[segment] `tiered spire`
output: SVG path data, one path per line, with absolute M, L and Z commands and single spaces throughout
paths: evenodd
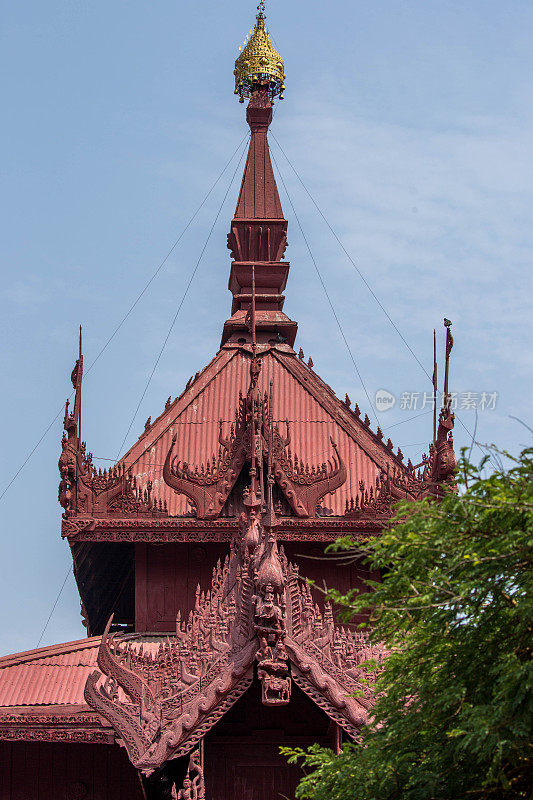
M 250 145 L 235 214 L 228 237 L 228 246 L 234 260 L 231 268 L 229 288 L 233 295 L 232 316 L 225 324 L 221 342 L 248 343 L 249 339 L 245 318 L 251 302 L 252 267 L 255 267 L 258 343 L 263 344 L 271 340 L 276 343 L 285 342 L 293 346 L 298 326 L 282 312 L 284 300 L 282 293 L 286 284 L 290 264 L 282 261 L 287 244 L 287 222 L 284 218 L 270 157 L 267 134 L 272 118 L 272 106 L 276 95 L 281 97 L 284 87 L 284 63 L 272 45 L 265 23 L 264 3 L 260 3 L 256 22 L 251 36 L 235 64 L 236 93 L 249 99 L 246 118 L 251 130 Z

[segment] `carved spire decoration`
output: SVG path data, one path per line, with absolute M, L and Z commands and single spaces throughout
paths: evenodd
M 436 331 L 434 328 L 433 335 L 433 371 L 432 376 L 433 398 L 433 444 L 435 445 L 436 441 L 437 421 L 437 404 L 438 382 L 438 373 L 436 347 Z
M 82 448 L 81 441 L 81 394 L 83 373 L 82 330 L 80 325 L 79 338 L 79 349 L 78 358 L 71 374 L 71 380 L 74 391 L 74 406 L 72 412 L 69 412 L 69 399 L 65 403 L 64 427 L 65 432 L 62 442 L 62 452 L 58 464 L 61 477 L 58 493 L 59 503 L 67 510 L 74 511 L 78 510 L 76 482 Z
M 282 548 L 278 549 L 272 515 L 266 515 L 266 524 L 261 523 L 252 507 L 242 518 L 240 528 L 223 563 L 217 562 L 208 591 L 197 588 L 195 608 L 184 622 L 178 613 L 175 634 L 156 644 L 140 635 L 110 635 L 111 618 L 99 647 L 98 668 L 88 678 L 84 694 L 88 704 L 107 719 L 128 751 L 129 758 L 137 768 L 147 774 L 168 760 L 191 752 L 207 732 L 252 683 L 255 663 L 265 705 L 281 705 L 290 702 L 292 679 L 339 725 L 353 737 L 366 721 L 374 698 L 367 680 L 373 676 L 361 664 L 373 656 L 379 663 L 385 653 L 380 645 L 371 645 L 364 634 L 335 625 L 329 603 L 322 612 L 313 598 L 310 587 L 299 578 L 298 567 L 288 561 Z
M 457 464 L 453 443 L 453 432 L 455 416 L 451 409 L 452 398 L 449 389 L 449 373 L 450 357 L 453 346 L 453 337 L 451 331 L 452 322 L 445 318 L 444 325 L 446 331 L 443 399 L 437 426 L 436 413 L 434 409 L 433 436 L 433 441 L 429 446 L 429 455 L 424 454 L 422 462 L 414 467 L 409 463 L 408 468 L 411 472 L 423 466 L 419 490 L 413 497 L 427 497 L 438 499 L 443 496 L 445 491 L 457 491 L 455 476 Z M 434 335 L 434 366 L 432 380 L 436 408 L 437 382 L 436 344 Z
M 137 484 L 137 480 L 126 467 L 124 463 L 120 463 L 108 469 L 98 469 L 93 465 L 91 452 L 86 453 L 86 444 L 81 439 L 81 405 L 83 366 L 81 328 L 80 326 L 79 355 L 71 375 L 71 379 L 74 390 L 74 404 L 72 412 L 69 411 L 70 401 L 66 401 L 61 455 L 58 464 L 60 479 L 58 499 L 64 510 L 63 517 L 67 519 L 77 514 L 96 516 L 109 513 L 163 515 L 168 513 L 167 504 L 155 496 L 151 480 L 144 488 Z
M 446 331 L 445 356 L 445 368 L 443 394 L 443 404 L 439 416 L 436 438 L 427 467 L 429 472 L 428 479 L 430 494 L 437 498 L 441 496 L 446 487 L 451 490 L 455 489 L 455 481 L 454 476 L 457 464 L 453 444 L 454 415 L 451 409 L 451 396 L 449 392 L 449 370 L 450 356 L 453 345 L 453 339 L 450 320 L 444 319 L 444 324 Z
M 446 490 L 456 491 L 455 474 L 457 464 L 453 444 L 454 415 L 451 409 L 451 395 L 449 391 L 449 372 L 450 356 L 453 346 L 453 339 L 450 320 L 445 319 L 444 324 L 446 332 L 443 401 L 437 424 L 436 410 L 434 408 L 433 441 L 429 446 L 429 455 L 424 454 L 421 463 L 413 466 L 410 459 L 406 468 L 401 469 L 396 467 L 381 474 L 376 480 L 375 486 L 366 486 L 364 481 L 359 481 L 359 493 L 346 500 L 345 517 L 355 519 L 369 516 L 376 517 L 389 518 L 392 510 L 393 503 L 401 499 L 415 500 L 426 497 L 439 499 Z M 432 383 L 436 408 L 437 383 L 436 336 L 434 330 L 434 353 Z M 378 428 L 377 437 L 381 440 L 384 434 Z M 387 447 L 392 450 L 390 438 Z M 400 458 L 401 451 L 397 451 Z

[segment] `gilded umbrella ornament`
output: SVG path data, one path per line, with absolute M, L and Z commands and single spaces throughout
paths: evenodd
M 250 98 L 254 86 L 260 82 L 267 87 L 271 101 L 277 96 L 283 99 L 285 75 L 283 60 L 274 47 L 265 23 L 264 2 L 260 2 L 255 24 L 250 36 L 235 63 L 235 94 L 239 94 L 239 101 L 244 103 L 244 98 Z

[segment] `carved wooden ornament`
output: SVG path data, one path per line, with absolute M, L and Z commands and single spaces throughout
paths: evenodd
M 327 603 L 323 614 L 313 599 L 310 587 L 300 579 L 298 568 L 288 561 L 282 548 L 278 550 L 274 528 L 259 522 L 252 508 L 231 545 L 224 563 L 216 564 L 209 590 L 197 589 L 195 607 L 185 622 L 177 617 L 176 634 L 158 645 L 144 641 L 142 635 L 119 636 L 109 633 L 111 619 L 102 638 L 98 658 L 99 671 L 90 674 L 84 691 L 87 703 L 107 719 L 126 748 L 133 765 L 147 774 L 173 757 L 187 753 L 252 683 L 255 663 L 265 705 L 287 704 L 290 700 L 292 675 L 304 691 L 352 736 L 365 721 L 373 698 L 366 682 L 369 673 L 359 665 L 373 655 L 380 661 L 384 650 L 368 643 L 365 636 L 335 625 L 331 608 Z M 358 690 L 364 694 L 355 700 L 351 695 Z

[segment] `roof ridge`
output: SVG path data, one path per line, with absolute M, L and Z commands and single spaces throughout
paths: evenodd
M 41 647 L 19 652 L 20 653 L 10 654 L 0 657 L 0 669 L 15 665 L 15 664 L 44 658 L 48 656 L 88 649 L 92 649 L 98 645 L 102 636 L 95 636 L 78 640 Z
M 153 429 L 170 410 L 176 407 L 180 400 L 183 400 L 186 393 L 191 391 L 209 368 L 215 365 L 216 360 L 222 355 L 231 351 L 221 348 L 211 360 L 201 370 L 197 372 L 192 380 L 190 378 L 184 389 L 175 399 L 140 435 L 127 451 L 116 463 L 118 464 L 123 462 L 127 459 L 129 455 Z M 206 384 L 200 389 L 196 395 L 192 392 L 188 401 L 179 412 L 177 419 L 195 399 L 197 395 L 206 388 L 209 384 L 230 362 L 235 356 L 238 351 L 236 349 L 212 376 Z M 145 452 L 152 448 L 165 432 L 169 426 L 165 426 L 157 435 L 153 441 L 147 446 L 142 446 L 142 451 L 129 463 L 129 467 L 133 466 Z

